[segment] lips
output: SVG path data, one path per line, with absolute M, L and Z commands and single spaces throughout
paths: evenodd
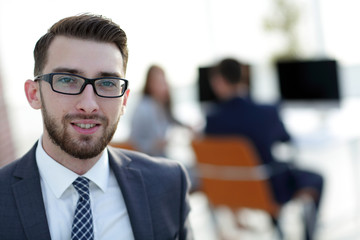
M 85 120 L 80 120 L 71 122 L 72 127 L 78 132 L 78 133 L 87 135 L 92 134 L 94 134 L 101 126 L 101 124 L 93 120 L 89 120 L 83 119 Z
M 64 116 L 64 121 L 70 124 L 74 130 L 80 134 L 84 134 L 87 135 L 96 133 L 97 131 L 103 127 L 107 127 L 107 119 L 105 116 L 99 115 L 93 114 L 95 115 L 72 114 L 68 114 Z

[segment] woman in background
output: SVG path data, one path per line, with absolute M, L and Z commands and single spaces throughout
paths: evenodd
M 143 91 L 143 96 L 135 110 L 131 124 L 131 130 L 130 139 L 135 149 L 153 156 L 166 156 L 166 148 L 168 140 L 167 135 L 169 128 L 173 125 L 178 125 L 180 124 L 173 116 L 171 109 L 171 100 L 169 87 L 164 70 L 160 66 L 152 65 L 148 70 L 146 77 L 145 85 Z

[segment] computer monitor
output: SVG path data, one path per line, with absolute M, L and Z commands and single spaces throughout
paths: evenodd
M 218 99 L 211 87 L 210 80 L 210 75 L 212 67 L 199 67 L 198 70 L 198 95 L 200 102 L 216 102 L 219 100 Z
M 325 101 L 338 102 L 340 99 L 339 82 L 337 62 L 331 59 L 323 59 L 321 60 L 304 60 L 282 61 L 278 62 L 276 65 L 281 98 L 283 101 L 292 102 L 298 101 L 303 102 L 313 102 L 318 101 L 327 102 Z

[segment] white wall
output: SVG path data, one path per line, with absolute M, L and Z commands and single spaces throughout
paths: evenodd
M 270 56 L 284 43 L 279 35 L 266 33 L 263 29 L 263 18 L 271 14 L 271 0 L 183 0 L 179 1 L 159 0 L 131 0 L 75 1 L 65 0 L 60 2 L 41 0 L 26 0 L 14 1 L 0 0 L 0 73 L 4 84 L 6 100 L 9 106 L 11 122 L 19 155 L 23 154 L 41 134 L 41 119 L 39 111 L 35 111 L 28 106 L 23 91 L 23 84 L 25 80 L 32 77 L 33 64 L 32 51 L 35 43 L 53 23 L 63 17 L 83 12 L 90 12 L 102 14 L 111 18 L 127 32 L 130 52 L 127 77 L 131 82 L 132 93 L 136 93 L 141 88 L 146 68 L 153 63 L 161 64 L 165 68 L 174 91 L 194 85 L 197 77 L 197 67 L 210 64 L 224 56 L 233 56 L 249 62 L 254 66 L 255 94 L 259 100 L 270 101 L 278 97 L 277 86 L 272 69 L 268 63 Z M 306 56 L 314 56 L 319 54 L 328 55 L 337 59 L 345 66 L 351 66 L 352 77 L 357 71 L 355 66 L 360 65 L 360 55 L 357 50 L 360 38 L 356 24 L 360 19 L 356 11 L 360 5 L 357 0 L 292 0 L 302 9 L 302 17 L 299 30 L 302 49 Z M 195 113 L 196 105 L 193 110 L 187 114 Z M 352 95 L 357 95 L 357 92 L 352 91 Z M 129 121 L 125 116 L 124 122 Z

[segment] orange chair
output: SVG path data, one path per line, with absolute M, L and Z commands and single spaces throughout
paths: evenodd
M 271 217 L 275 225 L 282 234 L 277 223 L 280 207 L 275 201 L 269 186 L 268 178 L 265 167 L 260 164 L 259 158 L 251 142 L 245 138 L 239 137 L 205 137 L 201 139 L 196 139 L 192 141 L 192 145 L 197 161 L 198 172 L 201 184 L 201 189 L 206 195 L 211 206 L 215 208 L 222 206 L 228 207 L 235 213 L 242 208 L 257 209 L 267 212 Z
M 135 149 L 132 143 L 128 141 L 123 141 L 121 142 L 110 142 L 110 144 L 109 145 L 113 147 L 126 149 L 129 150 L 135 150 Z

